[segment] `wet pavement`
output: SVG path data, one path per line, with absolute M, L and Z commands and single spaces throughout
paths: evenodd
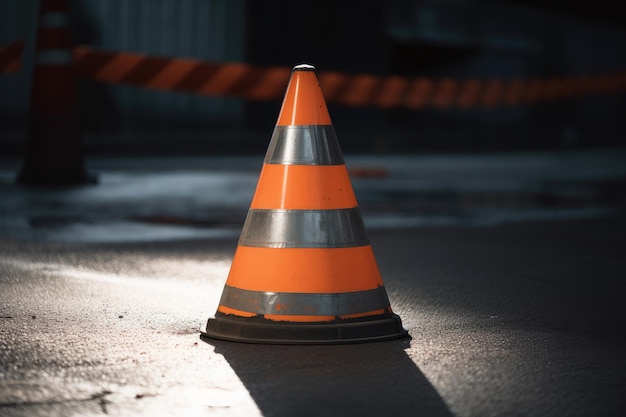
M 0 159 L 0 416 L 144 415 L 305 416 L 309 415 L 514 416 L 620 416 L 626 408 L 626 343 L 624 339 L 626 250 L 626 149 L 581 152 L 501 155 L 346 156 L 354 187 L 394 311 L 400 315 L 412 339 L 344 346 L 264 346 L 200 340 L 199 329 L 216 310 L 263 157 L 88 158 L 88 169 L 98 175 L 98 185 L 58 189 L 21 188 L 12 184 L 20 160 Z

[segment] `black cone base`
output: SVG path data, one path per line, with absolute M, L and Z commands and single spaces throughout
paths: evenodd
M 287 344 L 294 345 L 303 344 L 307 345 L 357 343 L 387 340 L 408 337 L 408 333 L 403 327 L 399 316 L 392 313 L 381 315 L 351 319 L 338 319 L 333 322 L 288 322 L 274 321 L 259 317 L 250 318 L 224 314 L 217 311 L 215 318 L 209 319 L 206 328 L 201 337 L 205 337 L 238 342 L 265 344 Z

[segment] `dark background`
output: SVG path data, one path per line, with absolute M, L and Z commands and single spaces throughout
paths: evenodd
M 314 64 L 319 71 L 334 70 L 350 74 L 399 75 L 408 77 L 500 79 L 543 77 L 607 73 L 626 69 L 626 24 L 617 1 L 521 1 L 455 0 L 331 1 L 157 0 L 73 0 L 72 25 L 76 43 L 116 50 L 218 61 L 246 62 L 262 66 L 292 66 L 305 61 Z M 584 148 L 624 145 L 626 97 L 623 92 L 528 105 L 465 109 L 402 109 L 386 110 L 370 107 L 351 108 L 332 104 L 328 105 L 344 152 L 478 152 Z M 255 153 L 264 151 L 280 108 L 280 100 L 256 102 L 230 97 L 203 97 L 81 80 L 84 143 L 88 153 Z M 28 103 L 23 94 L 23 76 L 0 74 L 0 153 L 20 153 L 23 141 Z M 23 37 L 31 14 L 24 1 L 10 0 L 0 2 L 0 44 L 5 45 Z
M 369 415 L 488 416 L 622 416 L 626 407 L 626 347 L 623 341 L 626 209 L 625 94 L 599 95 L 517 107 L 390 110 L 329 106 L 340 144 L 347 156 L 351 179 L 392 305 L 413 337 L 410 341 L 327 347 L 258 347 L 225 342 L 207 344 L 198 339 L 198 330 L 215 311 L 280 107 L 280 100 L 253 102 L 231 97 L 204 97 L 81 80 L 81 126 L 89 176 L 69 165 L 69 181 L 87 186 L 47 188 L 15 185 L 20 169 L 28 115 L 28 77 L 24 73 L 0 74 L 0 415 L 169 415 L 215 413 L 238 415 Z M 444 1 L 74 0 L 71 22 L 76 42 L 110 50 L 272 66 L 312 62 L 320 70 L 414 77 L 500 79 L 596 74 L 626 69 L 626 30 L 618 1 Z M 32 0 L 0 0 L 0 46 L 33 34 Z M 41 184 L 65 168 L 60 150 L 55 158 L 40 152 L 30 170 Z

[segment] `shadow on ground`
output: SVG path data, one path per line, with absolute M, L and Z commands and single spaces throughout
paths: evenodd
M 223 355 L 249 392 L 264 416 L 371 415 L 453 416 L 442 399 L 424 375 L 404 351 L 411 345 L 409 339 L 365 344 L 322 346 L 292 346 L 258 345 L 220 341 L 202 337 L 204 341 L 215 347 L 215 352 Z

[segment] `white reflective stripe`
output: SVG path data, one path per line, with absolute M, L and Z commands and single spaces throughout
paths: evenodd
M 49 50 L 37 51 L 35 59 L 37 64 L 67 65 L 71 63 L 73 58 L 72 51 L 68 50 L 54 49 Z
M 370 244 L 360 212 L 359 208 L 319 210 L 282 210 L 250 209 L 246 218 L 238 244 L 242 246 L 278 248 L 339 248 L 363 246 Z
M 264 162 L 268 164 L 277 164 L 318 165 L 343 165 L 344 161 L 334 129 L 333 125 L 309 125 L 293 126 L 276 126 L 272 136 Z
M 239 310 L 259 314 L 297 315 L 316 316 L 339 316 L 363 313 L 390 308 L 390 303 L 384 286 L 369 290 L 341 293 L 297 293 L 252 291 L 225 285 L 219 305 Z
M 69 26 L 69 17 L 67 13 L 57 12 L 51 12 L 45 14 L 41 16 L 40 27 L 49 28 L 54 28 L 65 27 Z

